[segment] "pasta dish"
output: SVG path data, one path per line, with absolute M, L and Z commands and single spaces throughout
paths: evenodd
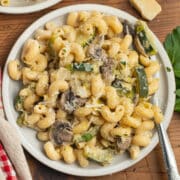
M 34 129 L 37 133 L 37 138 L 43 142 L 44 151 L 48 158 L 56 161 L 62 159 L 66 163 L 70 164 L 77 161 L 81 167 L 88 167 L 90 159 L 102 165 L 112 164 L 113 156 L 127 152 L 133 160 L 138 157 L 142 148 L 150 144 L 155 123 L 159 123 L 163 120 L 163 115 L 159 107 L 151 103 L 150 99 L 158 89 L 159 79 L 154 76 L 159 70 L 160 66 L 157 60 L 152 60 L 151 56 L 157 53 L 153 43 L 151 33 L 146 24 L 142 21 L 137 21 L 136 24 L 132 24 L 115 16 L 109 15 L 94 11 L 90 12 L 86 11 L 68 13 L 65 25 L 59 25 L 54 22 L 50 22 L 46 23 L 44 28 L 39 29 L 35 32 L 34 37 L 26 41 L 22 50 L 20 59 L 11 60 L 8 65 L 8 72 L 10 77 L 14 80 L 21 81 L 23 85 L 18 94 L 15 100 L 15 109 L 20 113 L 16 121 L 20 126 Z

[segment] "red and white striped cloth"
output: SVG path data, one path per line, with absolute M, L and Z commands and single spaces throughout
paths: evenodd
M 7 180 L 17 180 L 16 174 L 12 165 L 1 143 L 0 146 L 0 166 L 4 175 L 4 176 L 6 179 Z
M 0 142 L 0 168 L 1 168 L 0 170 L 2 170 L 2 173 L 6 180 L 17 180 L 16 172 L 15 172 L 14 168 L 11 163 L 8 157 L 2 144 L 1 145 L 1 140 Z M 2 99 L 1 92 L 2 76 L 2 72 L 0 67 L 0 117 L 3 117 L 4 115 L 3 108 Z

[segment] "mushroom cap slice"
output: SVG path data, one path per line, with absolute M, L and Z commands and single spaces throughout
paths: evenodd
M 69 122 L 60 121 L 56 121 L 52 126 L 50 130 L 50 134 L 49 132 L 50 138 L 54 144 L 58 146 L 63 144 L 64 143 L 70 143 L 72 141 L 73 135 L 72 128 Z
M 124 20 L 123 25 L 123 31 L 124 35 L 130 34 L 131 35 L 134 37 L 135 35 L 135 30 L 133 25 L 131 24 L 126 20 Z
M 103 80 L 104 80 L 106 85 L 111 85 L 111 84 L 114 80 L 115 79 L 115 75 L 113 74 L 114 66 L 115 66 L 114 63 L 113 59 L 109 58 L 108 57 L 107 61 L 105 61 L 103 65 L 100 67 L 100 71 L 102 75 Z
M 127 150 L 129 147 L 131 143 L 132 138 L 129 136 L 120 136 L 122 137 L 118 137 L 116 140 L 116 144 L 117 150 Z
M 62 94 L 60 101 L 60 105 L 62 109 L 66 111 L 67 113 L 72 114 L 75 109 L 82 106 L 86 103 L 87 99 L 78 97 L 77 95 L 76 97 L 72 91 L 66 91 L 66 92 Z
M 140 53 L 145 56 L 147 56 L 146 52 L 145 52 L 144 48 L 141 43 L 137 35 L 136 35 L 134 39 L 134 44 L 136 48 L 136 50 Z
M 91 57 L 97 60 L 105 61 L 107 58 L 107 54 L 106 54 L 104 49 L 102 49 L 102 47 L 98 44 L 91 44 L 88 49 L 88 52 Z

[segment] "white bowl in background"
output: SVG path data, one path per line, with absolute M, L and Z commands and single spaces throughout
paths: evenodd
M 39 0 L 35 1 L 29 0 L 10 0 L 10 5 L 6 7 L 0 6 L 0 13 L 11 14 L 23 14 L 35 12 L 40 11 L 56 4 L 61 1 L 63 0 Z

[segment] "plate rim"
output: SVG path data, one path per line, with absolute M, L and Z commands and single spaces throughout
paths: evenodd
M 24 35 L 29 36 L 30 33 L 35 30 L 35 29 L 39 24 L 42 25 L 50 20 L 58 17 L 72 11 L 86 10 L 98 10 L 102 12 L 106 11 L 110 14 L 121 14 L 126 15 L 126 18 L 131 21 L 136 21 L 137 19 L 131 15 L 124 11 L 110 6 L 105 5 L 93 4 L 80 4 L 74 5 L 64 7 L 53 11 L 43 16 L 37 20 L 31 25 L 20 35 L 18 39 L 14 44 L 10 52 L 5 65 L 3 73 L 2 96 L 5 107 L 4 109 L 7 116 L 8 121 L 12 123 L 16 128 L 21 138 L 22 144 L 25 149 L 36 159 L 45 165 L 51 168 L 64 173 L 77 176 L 88 177 L 101 176 L 110 174 L 121 171 L 128 168 L 132 166 L 144 158 L 154 149 L 158 142 L 158 136 L 156 131 L 150 145 L 141 151 L 141 156 L 135 160 L 128 159 L 128 160 L 124 162 L 124 167 L 121 167 L 121 163 L 113 166 L 109 165 L 108 169 L 103 167 L 94 173 L 94 169 L 82 169 L 78 170 L 70 166 L 67 168 L 62 165 L 62 169 L 57 168 L 59 167 L 54 166 L 52 161 L 45 158 L 45 154 L 42 158 L 37 151 L 38 150 L 34 150 L 19 130 L 17 124 L 11 119 L 10 110 L 6 107 L 8 107 L 8 95 L 6 95 L 7 84 L 7 80 L 10 80 L 7 73 L 7 62 L 10 60 L 17 48 L 22 48 L 17 44 L 21 44 L 22 40 L 24 43 Z M 166 111 L 165 121 L 162 124 L 166 130 L 171 120 L 172 115 L 174 111 L 175 97 L 174 91 L 175 89 L 175 80 L 173 71 L 169 72 L 166 71 L 167 80 L 168 88 L 169 88 L 168 95 Z M 162 59 L 166 59 L 165 60 L 166 65 L 172 69 L 170 61 L 167 54 L 158 38 L 153 34 L 155 42 L 158 46 Z
M 50 7 L 62 1 L 63 0 L 49 0 L 51 1 L 45 0 L 47 1 L 37 3 L 32 5 L 19 7 L 0 6 L 0 13 L 9 14 L 26 14 L 30 13 L 37 12 Z

